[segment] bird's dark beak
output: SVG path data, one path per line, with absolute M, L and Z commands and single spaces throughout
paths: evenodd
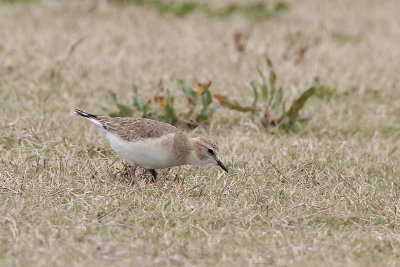
M 228 173 L 228 170 L 220 160 L 217 160 L 217 162 L 218 166 L 219 166 L 225 171 Z

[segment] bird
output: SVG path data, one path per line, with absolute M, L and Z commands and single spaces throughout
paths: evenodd
M 83 117 L 93 123 L 106 138 L 109 142 L 111 147 L 130 167 L 129 171 L 132 179 L 141 190 L 141 186 L 135 174 L 136 167 L 141 167 L 150 171 L 152 178 L 152 182 L 157 182 L 157 174 L 156 169 L 161 169 L 175 166 L 188 165 L 203 167 L 220 166 L 226 173 L 228 170 L 219 158 L 219 149 L 216 143 L 209 139 L 202 137 L 194 138 L 188 137 L 176 127 L 170 124 L 163 122 L 145 118 L 129 117 L 113 117 L 97 115 L 76 109 L 75 114 Z

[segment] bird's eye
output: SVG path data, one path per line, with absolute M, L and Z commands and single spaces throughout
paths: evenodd
M 208 148 L 208 151 L 210 155 L 213 155 L 214 153 L 214 151 L 210 148 Z

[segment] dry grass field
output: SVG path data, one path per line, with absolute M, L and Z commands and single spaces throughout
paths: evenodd
M 398 0 L 291 0 L 288 10 L 270 18 L 255 21 L 239 13 L 226 18 L 211 17 L 196 11 L 184 17 L 162 14 L 150 7 L 104 1 L 36 1 L 25 3 L 0 2 L 0 266 L 73 266 L 180 265 L 204 265 L 355 266 L 400 265 L 400 7 Z M 267 130 L 251 120 L 250 115 L 219 108 L 209 126 L 184 131 L 190 136 L 206 136 L 218 141 L 223 161 L 230 171 L 227 175 L 217 168 L 180 167 L 162 171 L 156 184 L 142 182 L 145 186 L 141 192 L 126 179 L 122 163 L 95 127 L 72 113 L 75 108 L 103 114 L 103 107 L 115 108 L 109 99 L 109 91 L 114 92 L 129 106 L 133 95 L 131 83 L 137 84 L 143 97 L 154 95 L 160 80 L 177 95 L 177 103 L 181 93 L 176 81 L 182 79 L 192 82 L 211 80 L 213 92 L 226 94 L 249 105 L 253 99 L 249 82 L 258 79 L 257 67 L 264 69 L 267 56 L 272 60 L 285 93 L 291 100 L 311 85 L 315 76 L 330 88 L 307 102 L 304 111 L 313 115 L 312 120 L 297 132 L 287 133 Z M 243 52 L 235 48 L 235 32 L 245 36 Z M 226 6 L 235 0 L 201 1 L 216 7 Z

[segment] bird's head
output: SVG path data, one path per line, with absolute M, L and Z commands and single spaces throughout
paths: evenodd
M 193 150 L 192 154 L 188 163 L 195 166 L 206 167 L 217 166 L 221 167 L 224 171 L 228 172 L 227 168 L 224 165 L 219 158 L 219 151 L 218 147 L 215 142 L 209 139 L 203 138 L 192 138 L 192 142 Z

